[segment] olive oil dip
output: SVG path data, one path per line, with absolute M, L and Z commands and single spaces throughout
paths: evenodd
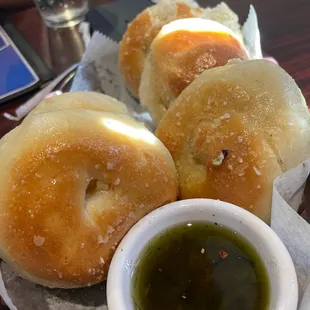
M 266 269 L 259 255 L 255 249 L 245 238 L 225 227 L 216 223 L 194 222 L 178 225 L 168 229 L 150 241 L 140 256 L 134 271 L 132 281 L 132 296 L 135 309 L 144 310 L 227 310 L 264 310 L 268 309 L 270 297 L 270 285 Z

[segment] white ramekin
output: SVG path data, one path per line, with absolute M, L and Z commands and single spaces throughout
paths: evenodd
M 216 200 L 202 199 L 192 199 L 175 202 L 167 205 L 152 212 L 141 220 L 129 231 L 120 244 L 112 260 L 108 275 L 107 288 L 107 297 L 109 310 L 134 310 L 131 293 L 132 277 L 133 271 L 138 258 L 144 248 L 151 239 L 168 228 L 177 224 L 196 221 L 201 221 L 216 222 L 225 226 L 235 231 L 245 237 L 256 249 L 260 255 L 267 269 L 270 282 L 271 291 L 270 310 L 296 310 L 298 301 L 298 284 L 294 266 L 290 256 L 287 250 L 281 241 L 271 228 L 258 218 L 250 213 L 234 205 Z

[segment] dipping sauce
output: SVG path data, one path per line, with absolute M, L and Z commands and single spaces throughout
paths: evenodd
M 170 228 L 149 242 L 139 259 L 133 275 L 132 284 L 132 293 L 135 309 L 144 310 L 247 310 L 264 310 L 268 309 L 270 297 L 270 286 L 267 271 L 260 257 L 253 246 L 243 237 L 217 223 L 191 222 Z

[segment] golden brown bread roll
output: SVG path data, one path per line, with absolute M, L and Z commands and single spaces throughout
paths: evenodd
M 140 84 L 139 96 L 142 104 L 147 107 L 156 125 L 163 116 L 169 107 L 183 90 L 186 87 L 205 70 L 215 67 L 225 65 L 229 60 L 237 58 L 242 59 L 248 59 L 248 54 L 241 41 L 233 31 L 219 23 L 209 20 L 198 18 L 188 18 L 174 21 L 164 26 L 152 43 L 149 55 L 146 61 Z
M 280 67 L 270 62 L 262 60 L 251 60 L 249 61 L 233 61 L 225 66 L 207 70 L 185 89 L 165 115 L 158 126 L 156 134 L 171 152 L 178 170 L 181 199 L 201 197 L 219 199 L 236 204 L 252 212 L 267 222 L 270 220 L 270 214 L 273 180 L 283 172 L 295 166 L 310 156 L 310 119 L 306 103 L 294 80 Z
M 68 109 L 84 109 L 98 111 L 102 111 L 120 114 L 128 115 L 128 111 L 125 105 L 114 98 L 97 92 L 91 92 L 80 91 L 76 92 L 63 93 L 61 96 L 54 96 L 43 100 L 28 116 L 29 117 L 35 114 L 44 113 L 52 111 Z
M 55 96 L 45 99 L 26 116 L 26 120 L 34 115 L 42 113 L 67 109 L 83 109 L 97 111 L 109 112 L 119 114 L 129 115 L 126 106 L 121 102 L 109 96 L 100 93 L 88 91 L 79 91 L 75 92 L 64 93 L 59 96 Z M 0 141 L 0 146 L 5 143 L 10 136 L 16 135 L 19 130 L 20 125 L 3 137 Z
M 178 19 L 194 17 L 201 17 L 218 21 L 229 27 L 241 37 L 240 26 L 238 22 L 238 18 L 236 14 L 230 10 L 226 4 L 222 3 L 214 8 L 202 9 L 194 0 L 161 0 L 159 3 L 146 9 L 142 12 L 129 24 L 120 44 L 119 59 L 119 68 L 129 89 L 134 96 L 138 97 L 139 88 L 141 75 L 144 67 L 144 63 L 153 40 L 165 24 Z
M 88 105 L 88 109 L 67 109 L 38 113 L 26 118 L 22 125 L 7 135 L 0 147 L 0 196 L 0 256 L 16 270 L 22 277 L 45 286 L 69 288 L 95 284 L 106 278 L 109 263 L 115 248 L 128 229 L 142 217 L 152 210 L 177 198 L 177 179 L 174 163 L 167 149 L 153 134 L 127 115 L 108 112 L 94 111 Z M 53 98 L 56 105 L 65 98 L 70 101 L 70 94 Z M 121 111 L 123 105 L 116 100 L 115 104 Z

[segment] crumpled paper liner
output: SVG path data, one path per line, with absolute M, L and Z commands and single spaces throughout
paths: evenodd
M 45 310 L 53 309 L 74 310 L 107 310 L 106 301 L 106 290 L 105 283 L 100 284 L 90 287 L 78 289 L 71 289 L 67 290 L 61 289 L 49 289 L 39 285 L 32 283 L 17 276 L 8 265 L 2 262 L 1 264 L 0 285 L 1 295 L 11 310 L 36 310 L 40 309 Z M 3 292 L 3 288 L 4 284 L 6 292 Z
M 134 97 L 133 98 L 127 89 L 123 81 L 121 74 L 118 69 L 118 54 L 119 44 L 106 36 L 98 32 L 95 32 L 80 65 L 75 78 L 71 87 L 71 91 L 97 91 L 113 97 L 126 104 L 130 114 L 137 120 L 144 123 L 149 130 L 154 131 L 154 127 L 150 116 Z
M 310 310 L 310 286 L 308 286 L 308 273 L 310 269 L 310 226 L 296 213 L 305 181 L 310 170 L 310 163 L 306 163 L 292 170 L 275 180 L 272 210 L 272 226 L 288 248 L 296 267 L 299 283 L 301 301 L 299 310 Z M 105 283 L 91 287 L 72 290 L 54 289 L 49 289 L 20 278 L 12 271 L 8 265 L 2 262 L 0 266 L 0 294 L 11 310 L 32 310 L 37 309 L 56 310 L 89 310 L 107 310 Z M 150 116 L 129 93 L 124 84 L 117 65 L 118 50 L 119 44 L 96 31 L 88 43 L 88 47 L 80 65 L 72 86 L 72 91 L 85 91 L 89 90 L 101 92 L 116 98 L 125 103 L 132 116 L 139 121 L 143 122 L 153 132 L 154 127 Z M 251 6 L 248 18 L 242 30 L 245 44 L 252 58 L 262 58 L 259 31 L 255 9 Z
M 298 310 L 310 310 L 310 226 L 297 212 L 302 199 L 303 192 L 307 178 L 310 172 L 310 159 L 293 169 L 292 169 L 276 179 L 274 182 L 272 208 L 271 226 L 281 239 L 287 248 L 294 263 L 297 275 L 299 287 L 299 295 L 301 302 Z

